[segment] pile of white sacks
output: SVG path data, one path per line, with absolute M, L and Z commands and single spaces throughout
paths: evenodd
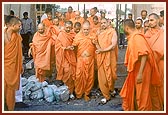
M 27 99 L 30 100 L 37 99 L 35 100 L 40 99 L 38 100 L 43 99 L 44 99 L 48 102 L 50 102 L 57 101 L 55 102 L 63 101 L 67 101 L 69 98 L 69 92 L 68 87 L 64 85 L 59 87 L 58 87 L 55 85 L 49 85 L 46 81 L 42 82 L 38 82 L 40 81 L 35 77 L 37 76 L 33 75 L 31 76 L 27 79 L 25 78 L 21 78 L 23 93 L 23 98 L 27 100 Z

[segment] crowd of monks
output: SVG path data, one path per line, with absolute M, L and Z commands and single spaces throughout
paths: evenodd
M 80 11 L 73 12 L 72 7 L 68 7 L 68 11 L 65 15 L 61 14 L 52 19 L 52 12 L 47 12 L 47 18 L 42 21 L 38 26 L 38 30 L 34 35 L 28 54 L 30 57 L 32 54 L 35 66 L 35 73 L 40 82 L 42 82 L 53 77 L 57 80 L 61 80 L 68 86 L 70 93 L 70 99 L 79 98 L 83 98 L 87 101 L 89 101 L 90 97 L 89 95 L 96 79 L 98 79 L 98 87 L 101 91 L 104 98 L 100 101 L 104 104 L 108 102 L 111 98 L 111 95 L 115 93 L 114 87 L 117 76 L 116 72 L 117 68 L 118 50 L 118 39 L 116 30 L 110 26 L 108 20 L 104 17 L 96 16 L 97 11 L 94 7 L 90 11 L 90 16 L 86 19 L 80 16 Z M 135 22 L 131 19 L 127 19 L 123 21 L 123 26 L 126 37 L 128 40 L 128 45 L 125 56 L 125 64 L 127 67 L 128 75 L 120 93 L 124 103 L 122 105 L 123 109 L 128 111 L 141 110 L 148 111 L 163 110 L 164 102 L 164 47 L 163 43 L 164 39 L 164 31 L 159 24 L 160 19 L 158 15 L 154 13 L 149 15 L 149 28 L 142 33 L 136 29 Z M 14 18 L 9 21 L 8 27 L 4 30 L 5 46 L 4 64 L 5 88 L 5 101 L 9 110 L 13 110 L 15 100 L 14 98 L 15 92 L 18 88 L 20 75 L 23 71 L 22 66 L 22 56 L 21 41 L 22 39 L 18 33 L 21 24 L 20 20 Z M 56 72 L 56 76 L 52 76 L 54 69 Z M 95 74 L 95 71 L 98 71 L 98 78 Z

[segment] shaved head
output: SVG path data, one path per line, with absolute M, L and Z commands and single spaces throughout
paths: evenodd
M 90 26 L 90 22 L 87 20 L 83 22 L 83 26 Z
M 77 15 L 80 15 L 80 11 L 76 10 L 78 11 L 75 11 L 76 16 Z
M 78 11 L 75 11 L 75 17 L 76 19 L 80 18 L 80 13 L 81 15 L 80 11 L 76 10 Z
M 159 18 L 160 19 L 158 15 L 154 13 L 151 13 L 149 16 L 149 26 L 152 28 L 158 28 L 159 26 L 159 20 L 160 22 Z
M 151 13 L 149 16 L 149 17 L 152 16 L 156 19 L 159 20 L 159 16 L 155 13 Z
M 66 21 L 64 25 L 64 26 L 69 25 L 73 26 L 73 25 L 72 21 Z
M 106 18 L 102 18 L 101 21 L 103 20 L 108 21 Z
M 38 26 L 38 27 L 42 27 L 45 28 L 45 25 L 42 23 L 41 22 Z
M 14 17 L 9 20 L 9 24 L 13 25 L 21 23 L 21 20 L 17 18 Z
M 12 18 L 9 20 L 8 27 L 11 26 L 9 27 L 13 27 L 13 32 L 19 32 L 19 31 L 21 28 L 21 20 L 17 18 L 13 17 L 15 18 Z
M 125 19 L 123 23 L 123 27 L 124 29 L 125 35 L 129 35 L 133 32 L 135 28 L 135 24 L 133 20 L 131 19 Z
M 82 29 L 83 33 L 85 36 L 89 35 L 90 29 L 90 23 L 87 19 L 86 22 L 85 20 L 82 26 Z
M 45 30 L 45 25 L 42 23 L 41 22 L 38 26 L 38 32 L 41 34 L 43 34 Z
M 123 22 L 124 26 L 127 26 L 133 29 L 135 28 L 135 24 L 133 20 L 131 19 L 128 19 L 124 20 L 124 24 Z

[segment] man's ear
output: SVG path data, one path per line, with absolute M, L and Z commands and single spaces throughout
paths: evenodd
M 12 24 L 11 23 L 11 27 L 14 27 L 16 25 Z
M 126 31 L 130 30 L 129 29 L 129 27 L 127 26 L 125 26 Z

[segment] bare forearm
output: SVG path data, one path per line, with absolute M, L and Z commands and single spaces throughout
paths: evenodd
M 117 46 L 113 44 L 108 47 L 102 50 L 105 52 L 109 51 L 115 48 Z
M 139 73 L 143 73 L 146 62 L 147 58 L 147 55 L 143 55 L 141 58 L 141 63 L 139 71 Z
M 110 46 L 102 50 L 105 52 L 109 51 L 115 48 L 117 44 L 117 36 L 115 32 L 114 34 L 111 41 L 112 43 Z
M 100 45 L 98 44 L 95 45 L 97 49 L 101 49 Z

